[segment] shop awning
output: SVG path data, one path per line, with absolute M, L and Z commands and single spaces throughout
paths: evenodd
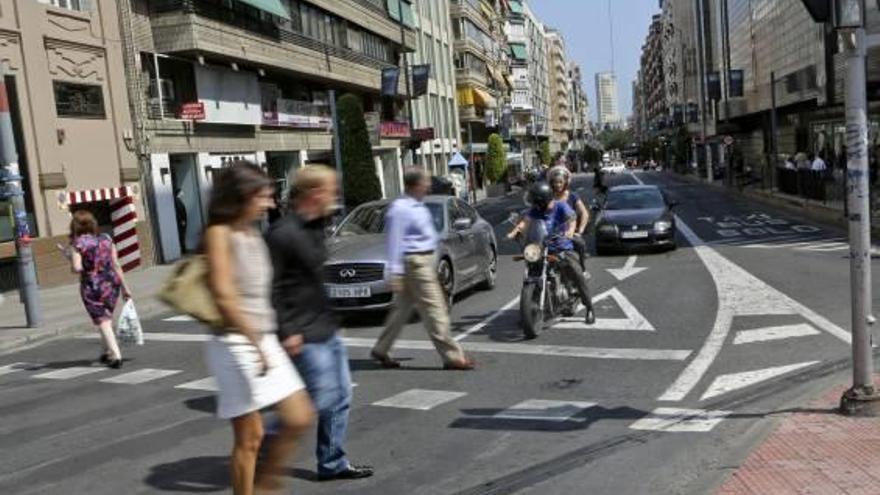
M 483 14 L 487 19 L 487 20 L 492 21 L 494 17 L 494 10 L 492 6 L 487 5 L 485 1 L 481 1 L 480 4 L 481 9 Z
M 495 66 L 489 65 L 488 67 L 493 79 L 500 85 L 506 85 L 511 88 L 510 83 L 505 74 Z
M 511 54 L 514 59 L 521 60 L 528 60 L 528 53 L 525 44 L 519 43 L 510 43 L 509 46 Z
M 472 88 L 474 95 L 474 101 L 477 106 L 481 106 L 485 108 L 497 108 L 497 103 L 496 99 L 487 92 L 482 90 L 478 88 Z
M 273 15 L 286 19 L 290 19 L 290 15 L 282 0 L 237 0 L 243 3 Z

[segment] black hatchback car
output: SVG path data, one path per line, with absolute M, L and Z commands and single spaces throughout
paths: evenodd
M 609 189 L 602 203 L 594 203 L 593 207 L 598 213 L 595 230 L 596 250 L 598 255 L 635 248 L 660 248 L 671 250 L 676 249 L 676 224 L 671 209 L 675 206 L 675 202 L 669 201 L 659 187 L 647 185 L 628 185 L 614 187 Z

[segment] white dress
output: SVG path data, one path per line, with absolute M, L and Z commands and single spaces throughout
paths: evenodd
M 206 346 L 206 359 L 209 368 L 216 380 L 218 388 L 217 416 L 225 419 L 237 417 L 275 404 L 305 387 L 289 356 L 280 344 L 275 332 L 277 327 L 276 316 L 271 304 L 272 268 L 267 247 L 259 235 L 233 231 L 230 239 L 233 257 L 233 268 L 238 298 L 242 313 L 253 322 L 257 330 L 263 334 L 261 348 L 269 364 L 267 375 L 259 376 L 260 364 L 258 351 L 242 334 L 230 333 L 210 339 Z

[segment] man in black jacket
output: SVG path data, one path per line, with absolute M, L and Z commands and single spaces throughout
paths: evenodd
M 335 172 L 327 166 L 306 166 L 296 172 L 291 191 L 291 212 L 271 225 L 267 238 L 274 266 L 273 301 L 278 317 L 278 334 L 283 345 L 291 355 L 318 412 L 318 435 L 316 452 L 318 460 L 318 478 L 322 480 L 366 478 L 373 474 L 372 467 L 352 465 L 347 459 L 344 446 L 352 395 L 350 370 L 345 346 L 337 334 L 338 324 L 331 311 L 324 287 L 322 270 L 326 257 L 324 229 L 335 207 L 337 198 L 337 178 Z

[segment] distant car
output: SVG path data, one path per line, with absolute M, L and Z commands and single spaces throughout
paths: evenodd
M 609 174 L 621 174 L 626 172 L 626 166 L 621 162 L 613 162 L 602 165 L 602 171 Z
M 384 310 L 390 306 L 393 294 L 386 280 L 387 255 L 386 251 L 385 216 L 391 201 L 384 200 L 364 204 L 349 213 L 334 230 L 328 241 L 329 256 L 324 268 L 325 283 L 333 308 L 339 311 Z M 440 281 L 450 305 L 454 295 L 479 284 L 486 289 L 494 289 L 497 271 L 497 244 L 493 228 L 467 203 L 457 198 L 446 196 L 427 196 L 424 202 L 431 213 L 441 240 L 437 253 L 437 268 Z
M 596 248 L 598 255 L 604 255 L 614 251 L 655 247 L 670 250 L 676 249 L 676 225 L 674 216 L 670 210 L 677 204 L 668 200 L 659 187 L 648 185 L 628 185 L 609 188 L 603 203 L 594 203 L 593 209 L 598 211 L 595 230 Z

